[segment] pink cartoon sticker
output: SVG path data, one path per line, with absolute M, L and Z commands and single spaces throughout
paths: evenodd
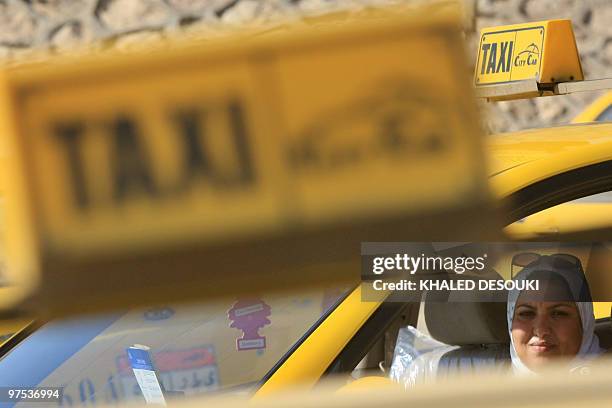
M 257 299 L 244 299 L 236 302 L 228 312 L 228 317 L 232 322 L 229 327 L 241 330 L 243 334 L 241 338 L 236 339 L 236 346 L 238 351 L 247 350 L 266 349 L 266 337 L 259 335 L 259 329 L 271 323 L 268 318 L 271 314 L 271 308 L 263 300 Z

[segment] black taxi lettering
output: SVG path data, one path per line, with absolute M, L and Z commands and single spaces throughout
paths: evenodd
M 153 197 L 157 195 L 158 188 L 153 179 L 151 165 L 149 158 L 146 151 L 141 144 L 142 138 L 135 122 L 127 117 L 118 117 L 114 122 L 111 129 L 114 139 L 113 147 L 114 147 L 112 168 L 114 181 L 113 196 L 115 202 L 120 203 L 126 200 L 130 195 L 134 194 L 145 193 Z
M 514 41 L 506 41 L 504 42 L 486 43 L 482 44 L 482 60 L 480 73 L 482 75 L 487 74 L 506 73 L 510 71 L 511 67 L 511 61 L 514 44 Z
M 205 122 L 208 112 L 196 109 L 181 111 L 174 116 L 174 120 L 179 131 L 179 136 L 182 140 L 183 156 L 183 177 L 181 181 L 183 186 L 187 187 L 198 179 L 202 178 L 219 187 L 237 185 L 248 185 L 254 181 L 253 165 L 248 147 L 246 127 L 241 105 L 233 101 L 228 104 L 227 113 L 231 132 L 230 136 L 232 140 L 238 165 L 234 174 L 223 173 L 214 166 L 209 153 L 205 149 L 200 141 L 208 136 L 202 126 Z
M 162 184 L 155 176 L 155 164 L 149 152 L 142 124 L 134 117 L 127 114 L 120 114 L 102 125 L 103 134 L 110 144 L 110 156 L 109 163 L 96 163 L 97 166 L 105 165 L 109 170 L 112 188 L 110 196 L 100 198 L 100 193 L 91 191 L 85 169 L 91 167 L 92 163 L 87 163 L 83 150 L 84 140 L 93 135 L 92 129 L 97 125 L 81 120 L 63 122 L 53 126 L 53 132 L 63 151 L 72 191 L 72 201 L 77 209 L 86 210 L 92 207 L 111 204 L 118 207 L 133 198 L 145 196 L 153 200 L 173 198 L 197 184 L 205 184 L 219 191 L 246 187 L 255 183 L 256 176 L 248 140 L 248 134 L 242 106 L 238 101 L 231 100 L 220 109 L 193 108 L 176 112 L 167 118 L 172 124 L 171 128 L 176 130 L 167 136 L 176 138 L 179 148 L 179 161 L 178 177 L 171 182 Z M 214 160 L 214 151 L 208 148 L 206 140 L 212 137 L 222 137 L 227 138 L 233 157 L 231 170 Z M 206 120 L 208 115 L 223 113 L 228 124 L 229 134 L 207 134 Z
M 66 156 L 68 168 L 71 179 L 70 181 L 73 187 L 74 200 L 77 207 L 83 208 L 89 206 L 89 199 L 86 188 L 86 182 L 84 176 L 84 169 L 80 154 L 82 136 L 85 128 L 84 124 L 80 122 L 65 123 L 55 126 L 54 133 L 59 140 L 65 145 Z

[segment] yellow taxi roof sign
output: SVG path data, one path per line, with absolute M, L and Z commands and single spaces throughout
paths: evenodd
M 550 20 L 529 23 L 486 28 L 482 29 L 475 69 L 474 84 L 481 92 L 494 89 L 499 91 L 491 95 L 491 99 L 512 99 L 520 97 L 541 95 L 541 91 L 553 91 L 554 84 L 571 81 L 580 81 L 584 79 L 583 73 L 572 27 L 571 20 Z
M 411 232 L 485 230 L 480 223 L 466 223 L 466 214 L 487 210 L 489 198 L 476 107 L 464 100 L 471 92 L 469 81 L 455 68 L 464 64 L 457 19 L 446 14 L 433 17 L 426 12 L 381 19 L 355 21 L 314 32 L 306 28 L 282 36 L 178 45 L 158 54 L 70 58 L 4 72 L 0 133 L 7 135 L 11 169 L 7 187 L 9 270 L 15 279 L 37 275 L 41 282 L 35 299 L 28 304 L 47 310 L 83 310 L 115 301 L 123 304 L 233 294 L 246 291 L 358 280 L 354 267 L 359 264 L 359 241 L 407 238 Z M 72 293 L 87 292 L 87 303 L 76 305 Z M 319 262 L 332 266 L 309 268 Z M 421 221 L 429 213 L 431 222 Z

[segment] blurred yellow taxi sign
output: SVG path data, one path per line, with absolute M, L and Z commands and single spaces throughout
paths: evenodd
M 474 83 L 477 88 L 502 89 L 509 93 L 514 89 L 516 94 L 551 90 L 554 83 L 583 80 L 583 74 L 576 44 L 570 20 L 550 20 L 523 24 L 486 28 L 482 29 L 475 69 Z M 506 85 L 505 89 L 498 86 Z M 497 84 L 497 88 L 490 87 Z
M 286 35 L 246 37 L 172 47 L 158 53 L 71 58 L 9 71 L 3 75 L 6 98 L 2 119 L 12 161 L 9 185 L 9 243 L 12 247 L 11 269 L 14 273 L 41 272 L 41 297 L 55 303 L 75 290 L 86 291 L 90 305 L 97 295 L 111 294 L 118 301 L 152 301 L 157 296 L 171 296 L 175 287 L 179 297 L 217 295 L 231 291 L 302 284 L 310 278 L 284 273 L 294 267 L 317 262 L 358 259 L 359 242 L 376 231 L 394 230 L 403 236 L 423 226 L 408 222 L 407 217 L 482 206 L 488 197 L 475 109 L 465 95 L 470 93 L 469 81 L 455 67 L 463 65 L 458 23 L 446 14 L 429 17 L 419 14 L 333 24 L 317 30 L 288 30 Z M 354 271 L 319 272 L 317 279 L 331 281 L 356 279 Z M 450 223 L 440 216 L 440 225 Z

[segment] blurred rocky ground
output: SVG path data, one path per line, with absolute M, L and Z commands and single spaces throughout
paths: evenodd
M 167 38 L 174 33 L 197 32 L 200 37 L 214 37 L 228 28 L 249 24 L 267 23 L 286 18 L 293 18 L 340 9 L 357 9 L 374 4 L 423 2 L 428 0 L 0 0 L 0 58 L 7 64 L 18 64 L 21 59 L 36 50 L 54 53 L 60 53 L 78 46 L 85 46 L 128 50 L 148 39 Z M 465 28 L 470 62 L 475 58 L 479 31 L 481 27 L 555 18 L 572 18 L 586 78 L 599 78 L 612 75 L 612 0 L 464 0 L 469 17 Z M 482 105 L 487 113 L 485 127 L 490 131 L 505 131 L 567 122 L 601 93 L 587 93 L 571 95 Z

